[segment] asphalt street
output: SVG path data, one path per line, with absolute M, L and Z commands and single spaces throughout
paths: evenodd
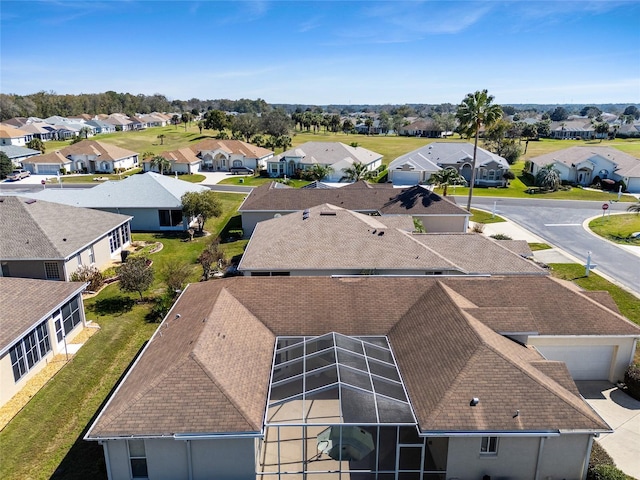
M 640 296 L 640 257 L 621 246 L 605 240 L 588 231 L 583 224 L 589 219 L 603 215 L 602 202 L 584 201 L 567 201 L 531 199 L 475 197 L 471 206 L 491 211 L 495 208 L 496 213 L 512 221 L 543 239 L 547 243 L 564 251 L 580 263 L 585 264 L 588 252 L 592 252 L 591 261 L 597 265 L 594 271 L 605 275 Z M 607 202 L 608 208 L 605 214 L 625 212 L 628 203 Z M 462 198 L 458 196 L 457 203 L 462 204 Z

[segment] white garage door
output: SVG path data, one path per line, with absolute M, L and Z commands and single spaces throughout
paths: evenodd
M 58 165 L 52 165 L 42 164 L 38 166 L 38 174 L 57 174 L 60 168 Z
M 627 189 L 629 192 L 636 193 L 640 193 L 640 178 L 638 177 L 633 177 L 629 179 L 629 184 L 627 185 Z
M 561 361 L 565 362 L 574 380 L 608 380 L 614 350 L 614 346 L 536 346 L 543 356 L 549 360 Z
M 397 170 L 393 172 L 392 179 L 393 185 L 417 185 L 420 180 L 420 172 L 410 171 L 405 171 Z

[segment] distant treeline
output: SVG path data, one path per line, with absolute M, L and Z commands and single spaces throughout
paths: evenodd
M 72 116 L 83 114 L 95 115 L 100 114 L 123 113 L 129 116 L 154 112 L 189 112 L 193 114 L 214 110 L 230 112 L 263 114 L 277 108 L 291 114 L 295 112 L 312 111 L 345 115 L 358 112 L 373 113 L 387 112 L 391 115 L 414 116 L 428 116 L 434 113 L 455 113 L 457 105 L 449 103 L 436 104 L 374 105 L 365 104 L 355 105 L 269 104 L 264 99 L 247 99 L 231 100 L 227 99 L 205 100 L 194 98 L 187 100 L 170 100 L 162 94 L 146 95 L 141 94 L 119 93 L 112 91 L 94 94 L 65 95 L 42 91 L 30 95 L 0 94 L 0 121 L 19 116 L 47 118 L 53 115 Z M 563 107 L 569 114 L 577 114 L 587 106 L 583 104 L 558 105 L 554 104 L 503 104 L 504 111 L 508 114 L 519 112 L 548 112 L 559 106 Z M 590 104 L 604 112 L 620 114 L 627 106 L 636 104 Z

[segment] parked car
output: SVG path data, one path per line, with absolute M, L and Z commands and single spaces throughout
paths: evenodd
M 8 179 L 13 181 L 17 181 L 27 177 L 30 176 L 30 172 L 23 169 L 17 169 L 10 172 L 12 173 L 8 175 Z
M 242 166 L 238 167 L 232 167 L 230 168 L 230 172 L 235 175 L 241 174 L 248 175 L 252 175 L 254 174 L 254 170 L 248 167 Z

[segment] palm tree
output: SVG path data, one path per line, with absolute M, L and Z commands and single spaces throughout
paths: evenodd
M 165 136 L 164 134 L 161 134 L 156 137 L 159 138 L 161 142 L 160 144 L 163 145 L 164 140 Z
M 429 183 L 434 184 L 439 187 L 443 187 L 443 196 L 447 196 L 447 189 L 449 185 L 463 185 L 467 183 L 465 178 L 455 169 L 451 167 L 449 167 L 432 174 L 429 180 Z
M 627 207 L 627 211 L 633 213 L 640 214 L 640 201 Z
M 88 139 L 88 135 L 91 133 L 91 129 L 90 128 L 85 126 L 86 127 L 82 127 L 79 131 L 79 134 L 84 136 L 85 139 Z
M 354 162 L 351 167 L 343 169 L 344 175 L 339 181 L 345 180 L 349 181 L 370 180 L 376 176 L 376 172 L 368 169 L 367 166 L 362 163 L 358 162 Z
M 554 191 L 558 189 L 561 183 L 559 170 L 552 164 L 547 164 L 539 169 L 536 175 L 536 185 L 542 188 L 549 190 Z
M 170 160 L 169 160 L 164 157 L 160 155 L 157 155 L 152 158 L 151 163 L 152 168 L 154 167 L 158 169 L 160 174 L 163 175 L 166 168 L 167 172 L 171 167 L 171 163 Z
M 475 136 L 471 180 L 469 183 L 469 190 L 467 206 L 467 210 L 470 211 L 472 198 L 476 175 L 476 163 L 479 134 L 482 127 L 489 127 L 498 121 L 502 116 L 502 108 L 498 105 L 493 103 L 494 97 L 485 90 L 469 93 L 458 107 L 456 117 L 460 124 L 460 131 L 468 137 Z
M 308 177 L 318 181 L 322 181 L 334 171 L 332 167 L 327 165 L 318 164 L 314 164 L 311 169 L 306 173 L 308 173 Z

